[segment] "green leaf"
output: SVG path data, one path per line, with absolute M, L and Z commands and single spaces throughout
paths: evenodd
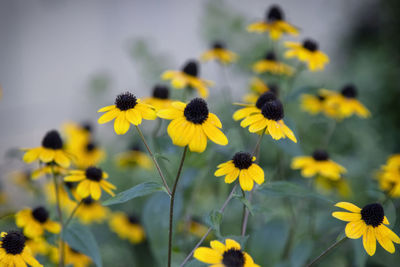
M 164 190 L 164 187 L 160 184 L 153 182 L 146 182 L 141 184 L 140 184 L 133 187 L 125 191 L 119 193 L 115 196 L 106 200 L 102 203 L 104 206 L 108 206 L 118 204 L 124 203 L 132 199 L 139 197 L 145 196 L 153 193 L 156 192 Z
M 206 219 L 206 223 L 216 231 L 216 235 L 219 236 L 220 236 L 220 225 L 222 221 L 222 213 L 216 210 L 212 210 Z
M 93 261 L 97 267 L 102 267 L 101 257 L 98 245 L 94 236 L 88 228 L 82 225 L 75 223 L 71 223 L 68 227 L 63 234 L 63 240 L 68 243 L 69 246 L 74 249 L 90 257 Z
M 294 183 L 283 181 L 277 181 L 275 182 L 271 182 L 266 184 L 262 187 L 261 187 L 259 191 L 265 195 L 281 197 L 289 196 L 298 197 L 306 197 L 317 198 L 317 199 L 326 201 L 331 203 L 335 203 L 334 202 L 326 197 L 314 192 L 308 188 L 302 186 Z
M 161 159 L 165 161 L 170 162 L 170 159 L 167 157 L 159 153 L 155 153 L 154 155 L 156 159 Z
M 252 205 L 249 201 L 248 199 L 241 195 L 236 194 L 235 193 L 234 198 L 236 198 L 242 202 L 246 207 L 249 211 L 252 216 L 254 215 L 254 209 Z

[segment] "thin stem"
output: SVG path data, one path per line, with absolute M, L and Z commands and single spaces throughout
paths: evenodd
M 243 203 L 243 211 L 241 233 L 242 236 L 245 236 L 247 228 L 248 223 L 248 219 L 250 212 Z M 258 155 L 256 157 L 256 162 L 260 161 L 259 160 L 259 155 L 261 142 L 264 135 L 265 129 L 263 129 L 258 139 L 255 147 L 253 151 L 252 156 Z M 253 196 L 253 190 L 251 190 L 249 194 L 249 197 L 248 200 L 250 204 Z M 243 195 L 244 198 L 245 196 L 244 191 L 242 189 Z
M 65 266 L 64 255 L 64 243 L 62 240 L 64 229 L 63 219 L 61 207 L 61 203 L 59 193 L 59 186 L 55 172 L 53 167 L 53 165 L 51 169 L 52 171 L 52 175 L 54 184 L 56 200 L 56 206 L 58 217 L 61 227 L 61 229 L 59 237 L 59 254 L 60 252 L 59 259 L 60 257 L 59 265 L 60 267 L 64 267 Z
M 210 233 L 212 229 L 210 226 L 207 231 L 202 237 L 192 250 L 184 260 L 181 264 L 180 267 L 182 267 L 189 261 L 192 256 L 194 252 L 202 243 Z M 232 199 L 238 185 L 236 184 L 232 189 L 230 193 L 225 201 L 219 211 L 222 215 L 224 211 L 228 204 L 231 200 Z
M 168 251 L 168 267 L 172 266 L 171 265 L 172 242 L 173 230 L 173 219 L 174 203 L 176 191 L 179 179 L 181 175 L 182 170 L 188 147 L 189 146 L 185 146 L 181 159 L 177 173 L 175 181 L 173 187 L 170 200 L 169 224 L 169 230 Z
M 337 241 L 328 248 L 321 254 L 310 263 L 306 266 L 309 267 L 310 267 L 314 265 L 325 256 L 333 249 L 342 243 L 349 238 L 346 236 L 341 239 Z
M 81 205 L 83 203 L 82 199 L 75 207 L 67 219 L 64 225 L 65 230 L 73 218 L 78 209 Z
M 136 126 L 136 128 L 147 150 L 149 154 L 152 159 L 155 166 L 157 170 L 168 193 L 171 197 L 171 192 L 169 187 L 164 176 L 160 167 L 156 159 L 148 145 L 143 134 L 138 126 Z

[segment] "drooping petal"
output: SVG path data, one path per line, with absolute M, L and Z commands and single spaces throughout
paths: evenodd
M 372 256 L 375 254 L 376 248 L 376 241 L 374 229 L 371 225 L 368 225 L 366 229 L 365 233 L 363 237 L 363 244 L 364 248 L 369 255 Z
M 96 200 L 100 199 L 101 195 L 101 191 L 100 184 L 97 182 L 90 182 L 90 191 L 91 197 L 95 200 Z
M 193 257 L 202 262 L 204 262 L 210 264 L 217 264 L 221 262 L 223 257 L 222 256 L 218 251 L 210 248 L 204 247 L 200 247 L 196 249 L 193 255 Z
M 192 139 L 189 144 L 189 147 L 190 151 L 201 153 L 202 152 L 206 149 L 207 143 L 207 139 L 206 134 L 205 134 L 201 125 L 195 125 L 195 132 Z
M 261 184 L 263 183 L 265 179 L 264 172 L 262 168 L 256 164 L 253 163 L 249 168 L 248 170 L 250 177 L 252 177 L 255 182 L 260 185 Z
M 126 112 L 123 111 L 119 113 L 119 114 L 115 120 L 114 123 L 114 129 L 117 135 L 122 135 L 126 133 L 129 129 L 130 128 L 130 124 L 128 120 L 126 118 Z
M 390 253 L 394 253 L 395 252 L 395 248 L 393 243 L 391 239 L 386 235 L 387 231 L 379 226 L 375 228 L 374 229 L 376 238 L 379 243 L 384 249 Z
M 100 124 L 103 124 L 108 122 L 112 120 L 118 116 L 121 111 L 117 108 L 115 108 L 102 115 L 98 120 L 99 125 Z
M 140 112 L 135 109 L 130 109 L 126 111 L 126 119 L 131 123 L 136 126 L 141 124 L 142 120 L 142 116 L 141 116 Z
M 220 130 L 215 126 L 209 122 L 207 121 L 205 121 L 202 125 L 203 130 L 210 140 L 217 144 L 222 145 L 226 145 L 228 144 L 228 140 L 226 136 L 223 134 L 221 130 Z
M 239 177 L 239 181 L 241 188 L 245 191 L 251 191 L 253 187 L 254 183 L 253 179 L 249 176 L 248 171 L 247 169 L 244 169 L 240 171 Z
M 117 106 L 113 105 L 108 105 L 110 106 L 106 106 L 102 108 L 101 108 L 96 112 L 104 112 L 109 111 L 115 108 Z
M 364 221 L 362 220 L 357 220 L 359 221 L 354 221 L 350 222 L 346 225 L 345 230 L 346 236 L 353 239 L 357 239 L 361 237 L 364 233 L 367 227 Z
M 43 162 L 47 163 L 53 161 L 55 156 L 55 150 L 51 149 L 43 148 L 40 153 L 39 155 L 39 159 Z
M 359 213 L 361 212 L 361 208 L 360 208 L 353 204 L 348 202 L 340 202 L 334 205 L 337 207 L 342 208 L 355 213 Z
M 357 221 L 361 219 L 361 214 L 359 213 L 341 212 L 334 212 L 333 211 L 332 216 L 340 220 L 345 221 L 351 222 L 352 221 Z

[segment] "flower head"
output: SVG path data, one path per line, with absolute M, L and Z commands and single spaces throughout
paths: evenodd
M 154 120 L 156 117 L 156 113 L 153 107 L 147 104 L 141 102 L 136 96 L 129 92 L 125 92 L 117 96 L 115 100 L 115 104 L 101 108 L 97 112 L 107 112 L 98 119 L 98 123 L 103 124 L 115 119 L 114 124 L 114 129 L 117 135 L 121 135 L 125 134 L 129 129 L 131 124 L 137 126 L 142 123 L 142 119 L 149 120 Z
M 345 229 L 346 236 L 352 239 L 357 239 L 363 236 L 363 247 L 370 256 L 374 255 L 376 248 L 376 240 L 387 251 L 391 253 L 395 253 L 395 248 L 392 242 L 400 244 L 400 238 L 386 226 L 390 223 L 384 214 L 384 210 L 381 204 L 377 203 L 369 204 L 365 206 L 361 209 L 355 205 L 347 202 L 340 202 L 334 205 L 350 212 L 333 212 L 332 216 L 340 220 L 348 222 Z
M 308 69 L 312 71 L 316 71 L 323 70 L 325 65 L 330 61 L 327 55 L 319 50 L 319 44 L 315 41 L 310 39 L 306 39 L 303 43 L 291 42 L 285 42 L 285 46 L 290 49 L 285 53 L 285 57 L 290 58 L 296 57 L 300 61 L 307 63 Z
M 23 155 L 23 159 L 26 163 L 30 163 L 36 160 L 40 160 L 41 162 L 48 163 L 55 163 L 65 168 L 69 167 L 70 163 L 70 159 L 68 155 L 63 148 L 63 142 L 58 131 L 54 130 L 50 130 L 52 131 L 47 132 L 42 141 L 42 145 L 39 147 L 27 149 L 23 149 L 27 152 Z
M 172 102 L 170 98 L 170 91 L 169 87 L 162 85 L 156 85 L 153 89 L 152 96 L 143 100 L 143 102 L 150 105 L 154 107 L 156 111 L 170 107 Z
M 140 224 L 139 218 L 134 215 L 127 215 L 121 212 L 114 213 L 110 221 L 110 226 L 111 230 L 115 232 L 122 239 L 128 239 L 131 243 L 136 244 L 142 242 L 145 238 L 145 232 L 143 228 Z
M 104 221 L 107 218 L 109 211 L 106 207 L 102 206 L 100 202 L 93 200 L 90 196 L 80 200 L 83 202 L 82 203 L 76 211 L 76 216 L 83 224 L 100 223 Z
M 252 157 L 249 153 L 243 152 L 238 152 L 233 156 L 232 160 L 218 165 L 218 170 L 213 174 L 218 177 L 221 176 L 225 176 L 225 183 L 229 184 L 235 181 L 239 176 L 239 181 L 240 185 L 243 190 L 248 191 L 252 190 L 255 182 L 260 185 L 264 182 L 264 170 L 254 163 L 256 157 Z
M 222 64 L 229 64 L 237 60 L 237 55 L 231 51 L 227 49 L 225 45 L 222 42 L 216 41 L 208 51 L 204 52 L 201 56 L 201 60 L 204 61 L 216 60 Z
M 382 166 L 377 176 L 380 188 L 384 191 L 388 193 L 391 197 L 396 197 L 396 198 L 400 197 L 400 154 L 395 154 L 391 156 L 390 156 L 387 161 L 385 165 Z
M 313 115 L 315 115 L 321 113 L 327 116 L 328 117 L 337 119 L 340 118 L 338 112 L 337 108 L 329 104 L 329 100 L 331 97 L 336 95 L 336 93 L 332 91 L 325 89 L 320 89 L 316 95 L 307 94 L 303 94 L 301 97 L 301 109 Z
M 206 101 L 200 98 L 194 98 L 187 104 L 180 102 L 172 102 L 172 108 L 159 111 L 157 115 L 161 118 L 165 119 L 172 120 L 169 125 L 167 131 L 172 140 L 173 144 L 180 146 L 189 146 L 190 151 L 202 153 L 206 149 L 207 145 L 207 138 L 220 145 L 228 145 L 228 140 L 221 130 L 222 126 L 221 122 L 215 114 L 209 112 Z
M 331 160 L 328 153 L 324 150 L 315 150 L 311 156 L 300 156 L 294 158 L 291 164 L 291 169 L 301 169 L 301 175 L 306 178 L 309 178 L 316 175 L 320 175 L 326 178 L 333 180 L 339 180 L 342 174 L 346 173 L 346 169 L 342 166 L 335 162 Z
M 123 167 L 134 167 L 139 166 L 146 169 L 151 170 L 153 166 L 152 163 L 151 159 L 146 152 L 145 154 L 140 147 L 136 145 L 134 145 L 129 149 L 131 150 L 122 153 L 116 156 L 116 159 L 118 166 Z
M 201 247 L 197 248 L 194 252 L 194 258 L 200 261 L 212 265 L 210 266 L 243 267 L 259 267 L 259 265 L 255 264 L 251 256 L 247 253 L 242 250 L 240 244 L 234 240 L 230 239 L 226 239 L 224 244 L 219 241 L 215 240 L 210 242 L 210 248 L 206 247 Z
M 264 21 L 259 21 L 251 24 L 246 28 L 250 32 L 261 33 L 268 32 L 270 33 L 269 37 L 273 40 L 279 40 L 283 34 L 288 34 L 293 36 L 297 36 L 298 32 L 297 28 L 286 22 L 284 18 L 284 14 L 281 8 L 276 5 L 272 5 L 267 11 L 266 16 Z
M 39 206 L 32 210 L 30 209 L 26 209 L 19 211 L 16 215 L 16 226 L 23 228 L 24 235 L 30 238 L 34 238 L 38 237 L 43 236 L 45 230 L 52 233 L 57 234 L 60 232 L 61 228 L 60 224 L 51 220 L 49 216 L 49 213 L 47 209 L 41 206 Z
M 12 231 L 8 232 L 1 232 L 0 251 L 0 266 L 24 266 L 28 265 L 34 267 L 44 267 L 32 256 L 31 251 L 27 245 L 26 247 L 26 239 L 24 235 L 18 231 Z
M 264 58 L 260 60 L 253 64 L 253 71 L 256 73 L 263 73 L 267 72 L 271 73 L 275 75 L 285 75 L 289 76 L 293 74 L 293 70 L 291 67 L 284 63 L 277 60 L 275 53 L 271 51 L 267 52 Z
M 101 195 L 101 189 L 102 189 L 112 196 L 116 195 L 111 191 L 117 188 L 114 185 L 107 181 L 108 177 L 108 174 L 104 172 L 99 168 L 91 166 L 84 170 L 74 170 L 70 171 L 70 175 L 66 176 L 63 181 L 70 182 L 79 182 L 76 193 L 82 198 L 85 198 L 90 196 L 95 200 L 100 199 Z
M 279 86 L 273 83 L 265 84 L 260 78 L 256 77 L 255 77 L 251 79 L 250 84 L 250 90 L 251 92 L 247 94 L 243 97 L 243 100 L 247 103 L 255 104 L 260 96 L 265 93 L 267 92 L 271 92 L 275 94 L 275 97 L 279 95 Z
M 261 133 L 270 134 L 273 139 L 277 140 L 287 137 L 294 142 L 298 142 L 292 131 L 287 127 L 283 121 L 284 113 L 283 105 L 279 99 L 277 99 L 275 94 L 271 92 L 267 92 L 259 97 L 255 105 L 248 105 L 247 107 L 237 110 L 233 115 L 233 120 L 242 120 L 240 125 L 244 128 L 249 126 L 249 132 L 254 133 Z
M 65 251 L 65 261 L 66 265 L 74 267 L 87 267 L 91 266 L 92 262 L 92 261 L 89 257 L 75 249 L 71 247 L 66 243 L 64 242 L 63 247 L 64 245 Z M 60 256 L 59 247 L 53 246 L 51 246 L 49 255 L 52 262 L 56 263 L 60 263 L 59 256 Z
M 209 81 L 198 78 L 199 72 L 199 63 L 195 60 L 189 60 L 183 67 L 181 71 L 167 70 L 162 75 L 162 80 L 170 80 L 173 87 L 177 89 L 182 89 L 188 87 L 194 88 L 198 90 L 199 95 L 204 98 L 207 98 L 209 93 L 208 91 L 208 87 L 214 84 L 210 81 Z

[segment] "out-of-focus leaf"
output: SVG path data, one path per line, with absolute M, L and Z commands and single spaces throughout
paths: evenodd
M 153 182 L 146 182 L 141 184 L 140 184 L 133 187 L 125 191 L 119 193 L 115 196 L 104 201 L 102 204 L 106 206 L 124 203 L 130 200 L 135 198 L 140 197 L 151 194 L 155 192 L 163 191 L 164 187 L 160 184 Z
M 212 210 L 209 215 L 206 219 L 206 223 L 216 231 L 216 235 L 219 236 L 220 236 L 220 225 L 222 221 L 222 213 L 216 210 Z
M 291 253 L 290 262 L 291 262 L 290 266 L 294 267 L 298 267 L 305 266 L 305 264 L 309 258 L 311 254 L 313 248 L 313 244 L 311 240 L 301 240 L 300 242 L 296 244 Z
M 102 263 L 98 245 L 94 236 L 88 228 L 82 225 L 75 223 L 71 223 L 68 227 L 63 234 L 63 240 L 67 242 L 70 247 L 90 257 L 93 261 L 97 267 L 101 267 Z
M 385 215 L 388 219 L 390 223 L 390 225 L 395 225 L 396 221 L 396 209 L 392 201 L 390 200 L 388 200 L 384 205 L 383 204 L 384 208 Z
M 329 202 L 333 203 L 334 202 L 326 197 L 314 192 L 310 191 L 310 189 L 304 187 L 294 183 L 283 181 L 277 181 L 275 182 L 271 182 L 266 184 L 259 189 L 260 192 L 266 195 L 271 196 L 283 197 L 287 196 L 300 197 L 308 197 L 315 198 Z
M 251 215 L 254 215 L 254 210 L 252 205 L 247 198 L 246 198 L 241 195 L 235 194 L 234 197 L 236 198 L 244 204 L 249 211 Z

